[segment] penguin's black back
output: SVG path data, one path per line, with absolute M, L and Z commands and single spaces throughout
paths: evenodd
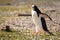
M 48 31 L 48 30 L 45 19 L 42 17 L 41 16 L 41 21 L 43 29 L 46 31 Z

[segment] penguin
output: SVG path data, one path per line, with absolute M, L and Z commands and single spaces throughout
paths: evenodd
M 36 27 L 35 26 L 36 32 L 36 33 L 39 32 L 39 28 L 40 29 L 50 34 L 50 35 L 54 35 L 50 32 L 49 33 L 48 27 L 47 29 L 46 23 L 44 18 L 40 16 L 42 14 L 48 16 L 49 19 L 52 20 L 48 15 L 41 12 L 36 5 L 32 5 L 32 11 L 31 11 L 33 23 L 34 23 Z
M 36 5 L 32 5 L 32 9 L 37 12 L 37 16 L 39 17 L 39 15 L 45 16 L 49 18 L 50 20 L 56 24 L 60 25 L 60 23 L 54 22 L 56 21 L 53 21 L 51 17 L 48 17 L 50 16 L 46 14 L 41 12 Z
M 37 13 L 38 18 L 40 16 L 38 15 L 43 15 L 47 16 L 51 21 L 52 19 L 46 14 L 41 12 L 36 5 L 32 5 L 32 10 L 36 11 Z

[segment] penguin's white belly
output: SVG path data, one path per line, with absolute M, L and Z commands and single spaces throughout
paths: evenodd
M 40 32 L 38 31 L 43 30 L 41 22 L 41 16 L 38 17 L 37 13 L 35 13 L 37 12 L 32 10 L 32 18 L 33 22 L 35 25 L 36 32 Z
M 42 30 L 43 29 L 42 26 L 41 21 L 41 17 L 39 17 L 38 18 L 37 13 L 33 13 L 32 16 L 33 21 L 36 27 L 36 31 L 37 33 L 40 28 Z

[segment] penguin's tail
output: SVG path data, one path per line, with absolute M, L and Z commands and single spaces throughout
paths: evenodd
M 54 36 L 55 35 L 51 32 L 47 31 L 47 33 Z

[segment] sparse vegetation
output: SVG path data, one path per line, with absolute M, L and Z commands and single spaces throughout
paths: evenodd
M 21 3 L 16 1 L 16 0 L 0 0 L 0 4 L 1 4 L 1 6 L 0 6 L 0 24 L 4 23 L 6 21 L 6 18 L 8 20 L 8 18 L 11 19 L 10 21 L 13 22 L 13 21 L 16 22 L 17 20 L 16 21 L 14 21 L 15 19 L 16 18 L 19 19 L 19 21 L 17 21 L 21 23 L 20 20 L 25 17 L 22 17 L 21 19 L 19 19 L 20 18 L 20 16 L 19 17 L 15 17 L 15 14 L 13 15 L 13 18 L 12 15 L 10 15 L 5 12 L 8 12 L 9 13 L 11 12 L 11 14 L 14 12 L 16 12 L 16 13 L 28 13 L 31 12 L 31 6 L 32 4 L 35 4 L 40 7 L 40 8 L 43 7 L 43 11 L 44 11 L 44 8 L 51 7 L 52 8 L 52 6 L 55 7 L 57 5 L 58 2 L 58 5 L 60 4 L 59 2 L 60 0 L 34 0 L 32 1 L 32 0 L 28 0 L 27 1 L 25 0 L 25 2 L 24 3 L 22 2 L 23 0 L 21 0 Z M 6 30 L 0 30 L 0 40 L 33 40 L 34 39 L 35 35 L 32 34 L 31 32 L 32 31 L 27 29 L 27 30 L 23 30 L 23 29 L 19 31 L 18 30 L 10 31 L 8 32 Z M 41 35 L 40 34 L 37 37 L 40 40 L 60 40 L 60 32 L 53 33 L 55 34 L 55 36 L 52 36 L 52 35 Z M 53 19 L 56 18 L 55 20 L 57 19 L 58 22 L 60 19 L 58 17 L 60 17 L 60 13 L 59 14 L 56 11 L 52 10 L 51 13 L 50 12 L 46 14 L 49 14 L 49 16 L 51 16 L 51 18 L 54 17 Z M 30 25 L 31 23 L 29 23 L 30 19 L 29 19 L 26 17 L 26 19 L 23 19 L 24 20 L 28 19 L 28 22 Z M 51 26 L 53 27 L 55 27 L 55 26 L 57 27 L 56 25 L 55 26 L 52 26 L 54 24 L 50 25 L 50 28 Z M 55 15 L 57 15 L 58 14 L 58 16 L 55 17 Z M 51 24 L 49 20 L 48 24 L 50 23 Z M 20 25 L 18 25 L 20 29 Z M 52 28 L 54 31 L 55 29 Z M 56 4 L 55 2 L 57 2 Z M 14 5 L 16 3 L 16 5 Z M 2 5 L 4 5 L 3 7 Z M 26 26 L 24 25 L 24 27 Z M 56 8 L 59 9 L 59 8 Z M 46 10 L 48 11 L 47 9 Z M 26 21 L 25 24 L 27 21 Z M 14 24 L 14 23 L 11 23 Z M 22 5 L 22 4 L 24 4 Z M 10 6 L 10 5 L 12 5 Z M 13 5 L 14 5 L 14 6 Z M 57 6 L 58 7 L 58 6 Z M 49 8 L 48 8 L 49 9 Z M 56 13 L 55 12 L 56 12 Z M 51 14 L 51 15 L 50 15 Z M 13 20 L 13 21 L 12 21 Z M 22 23 L 23 24 L 23 23 Z M 49 26 L 49 25 L 48 25 Z M 14 26 L 13 26 L 14 27 Z M 56 29 L 57 30 L 57 29 Z
M 30 12 L 31 8 L 28 6 L 0 6 L 0 12 Z
M 34 35 L 31 34 L 29 30 L 26 30 L 16 31 L 16 30 L 11 32 L 1 31 L 0 32 L 0 40 L 33 40 L 34 39 Z M 44 35 L 40 35 L 36 37 L 40 40 L 60 40 L 60 33 L 56 33 L 58 34 L 56 36 Z

